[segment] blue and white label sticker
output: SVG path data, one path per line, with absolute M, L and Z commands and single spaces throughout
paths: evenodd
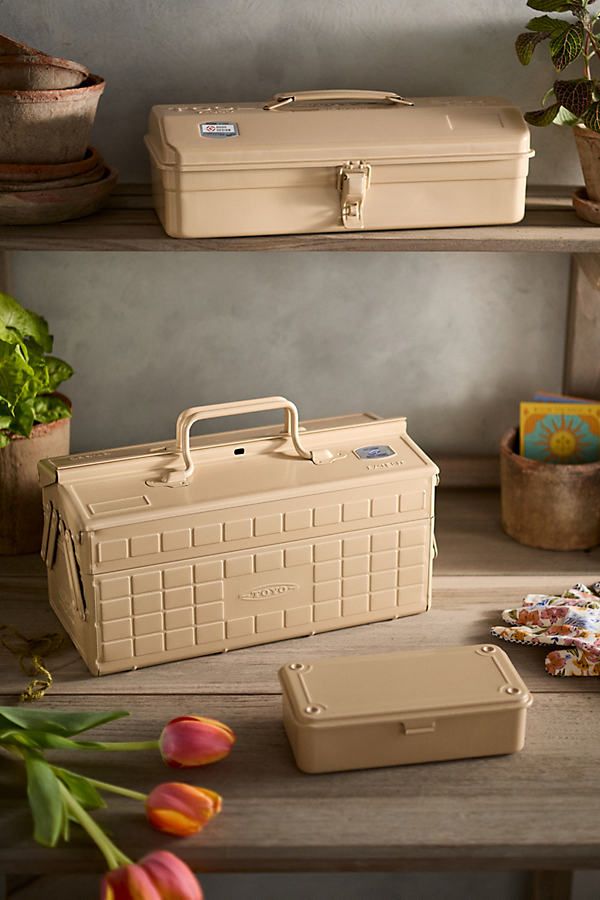
M 200 136 L 208 138 L 215 138 L 219 139 L 239 136 L 239 129 L 237 123 L 231 122 L 213 122 L 200 123 Z

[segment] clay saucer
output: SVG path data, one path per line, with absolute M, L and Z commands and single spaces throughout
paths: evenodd
M 116 170 L 106 166 L 102 179 L 91 183 L 55 189 L 51 187 L 43 190 L 29 190 L 18 192 L 0 192 L 0 225 L 31 225 L 56 223 L 89 215 L 100 208 L 114 188 L 118 177 Z
M 90 184 L 98 181 L 105 177 L 106 169 L 105 163 L 101 160 L 97 166 L 88 172 L 83 173 L 63 178 L 44 181 L 26 182 L 22 182 L 0 181 L 0 192 L 13 193 L 31 191 L 56 190 L 81 185 Z
M 580 187 L 573 193 L 572 200 L 574 209 L 578 217 L 594 225 L 600 225 L 600 201 L 589 200 L 585 187 Z
M 0 191 L 2 187 L 2 182 L 33 182 L 58 180 L 90 172 L 98 166 L 104 164 L 101 157 L 95 148 L 89 147 L 81 160 L 71 162 L 55 164 L 26 164 L 0 163 Z

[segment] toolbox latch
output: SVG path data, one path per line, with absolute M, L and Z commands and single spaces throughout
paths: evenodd
M 348 229 L 360 229 L 364 227 L 363 214 L 364 205 L 371 178 L 371 166 L 360 159 L 360 161 L 349 161 L 339 168 L 338 175 L 338 188 L 340 192 L 341 210 L 341 217 L 343 226 Z
M 401 723 L 401 729 L 402 733 L 408 736 L 413 735 L 420 735 L 434 733 L 436 728 L 436 724 L 435 720 L 418 719 L 414 720 L 406 720 Z

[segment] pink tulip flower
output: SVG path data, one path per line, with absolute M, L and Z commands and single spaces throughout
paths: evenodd
M 148 820 L 157 830 L 179 836 L 187 836 L 201 831 L 210 820 L 222 810 L 222 799 L 220 795 L 208 789 L 177 782 L 162 783 L 154 788 L 148 796 L 146 802 L 146 812 Z
M 232 730 L 224 724 L 213 719 L 197 716 L 181 716 L 172 720 L 164 727 L 159 740 L 160 751 L 164 761 L 171 767 L 177 768 L 201 766 L 223 759 L 229 754 L 236 739 Z
M 101 900 L 203 900 L 204 896 L 198 881 L 187 865 L 173 854 L 167 851 L 156 851 L 143 858 L 139 863 L 124 865 L 107 873 L 103 880 L 101 888 Z

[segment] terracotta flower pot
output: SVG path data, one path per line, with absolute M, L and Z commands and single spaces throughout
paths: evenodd
M 37 54 L 35 55 L 17 55 L 0 57 L 0 89 L 19 90 L 23 91 L 52 90 L 79 87 L 91 73 L 86 67 L 72 61 L 59 58 Z
M 39 163 L 65 163 L 83 159 L 85 155 L 99 100 L 105 86 L 104 80 L 96 75 L 91 74 L 77 87 L 49 90 L 32 90 L 0 89 L 0 163 L 34 164 Z
M 544 463 L 532 460 L 515 453 L 517 431 L 514 427 L 502 437 L 500 448 L 501 496 L 502 526 L 505 532 L 520 543 L 537 548 L 553 550 L 585 550 L 600 544 L 600 462 L 572 465 Z
M 62 419 L 52 423 L 35 425 L 29 439 L 15 436 L 6 447 L 0 449 L 0 555 L 13 555 L 38 552 L 40 548 L 43 522 L 41 492 L 38 480 L 37 465 L 40 460 L 48 457 L 68 455 L 69 451 L 70 431 L 70 419 Z

